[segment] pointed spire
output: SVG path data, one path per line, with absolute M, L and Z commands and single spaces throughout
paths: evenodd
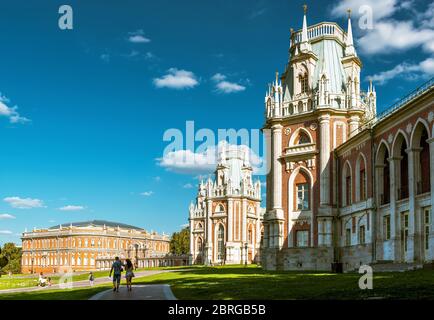
M 302 32 L 302 38 L 301 42 L 304 43 L 304 42 L 308 42 L 307 22 L 306 14 L 307 12 L 307 4 L 303 5 L 304 13 L 303 23 Z
M 307 5 L 303 5 L 304 13 L 303 21 L 302 34 L 301 40 L 300 49 L 302 52 L 307 52 L 311 51 L 311 48 L 309 42 L 308 35 L 307 20 L 306 16 L 307 10 Z
M 348 26 L 346 43 L 345 54 L 348 55 L 352 55 L 357 56 L 355 50 L 353 42 L 352 30 L 351 21 L 351 9 L 349 9 L 347 10 L 348 14 Z

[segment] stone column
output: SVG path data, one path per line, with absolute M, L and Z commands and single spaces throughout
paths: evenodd
M 262 249 L 268 248 L 269 246 L 269 227 L 268 222 L 264 222 L 263 224 L 264 230 L 263 245 Z
M 349 136 L 350 138 L 357 134 L 359 129 L 359 116 L 351 116 L 349 123 Z
M 397 195 L 396 186 L 396 173 L 398 165 L 399 158 L 392 158 L 387 159 L 390 164 L 390 225 L 390 229 L 391 239 L 390 239 L 393 261 L 398 262 L 400 258 L 400 248 L 398 244 L 400 239 L 399 224 L 400 219 L 397 217 L 396 206 L 396 193 Z
M 277 124 L 272 127 L 273 149 L 272 147 L 273 153 L 273 182 L 272 186 L 273 190 L 273 206 L 272 204 L 273 209 L 282 209 L 282 166 L 279 160 L 282 150 L 282 126 L 279 124 Z
M 409 195 L 408 201 L 409 215 L 409 227 L 408 246 L 407 255 L 406 259 L 412 262 L 415 262 L 420 260 L 422 252 L 421 251 L 421 238 L 420 215 L 420 211 L 417 204 L 415 200 L 417 193 L 417 183 L 415 165 L 419 162 L 420 148 L 414 148 L 412 149 L 407 149 L 406 151 L 408 155 L 408 173 Z
M 196 256 L 195 249 L 195 243 L 193 235 L 193 221 L 191 218 L 189 222 L 190 224 L 190 253 L 193 257 L 193 263 L 194 261 Z
M 233 201 L 232 199 L 228 199 L 228 203 L 227 218 L 228 238 L 228 242 L 232 242 L 233 240 Z
M 205 258 L 206 264 L 208 264 L 213 261 L 213 249 L 212 251 L 213 245 L 212 246 L 213 241 L 212 222 L 211 215 L 212 217 L 212 201 L 208 199 L 207 203 L 206 222 L 206 248 L 205 253 L 206 257 Z
M 434 186 L 434 138 L 431 138 L 426 141 L 429 143 L 430 147 L 430 175 L 431 197 L 431 211 L 430 222 L 429 245 L 429 251 L 428 258 L 432 261 L 434 262 L 434 194 L 433 190 Z
M 330 150 L 330 117 L 328 114 L 324 114 L 319 118 L 320 128 L 320 191 L 320 205 L 328 205 L 330 201 L 330 191 L 329 193 L 330 185 L 330 174 L 329 170 Z
M 242 244 L 244 248 L 244 245 L 247 241 L 247 201 L 244 197 L 244 199 L 242 199 L 241 208 L 241 215 L 242 233 Z

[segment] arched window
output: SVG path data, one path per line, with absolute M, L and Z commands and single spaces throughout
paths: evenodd
M 366 169 L 365 158 L 360 154 L 357 160 L 356 165 L 356 187 L 357 185 L 356 194 L 356 200 L 358 201 L 362 201 L 366 200 L 367 196 L 367 178 Z
M 397 189 L 397 200 L 408 198 L 408 155 L 406 151 L 407 147 L 407 143 L 403 133 L 399 132 L 395 140 L 393 150 L 393 156 L 398 159 L 396 165 L 395 174 L 395 178 Z
M 377 158 L 376 163 L 377 171 L 378 193 L 379 201 L 381 205 L 388 204 L 390 201 L 390 174 L 389 153 L 388 149 L 385 143 L 382 143 L 378 150 Z
M 222 224 L 219 224 L 218 230 L 217 233 L 217 260 L 223 260 L 224 258 L 224 250 L 225 252 L 224 243 L 224 228 Z
M 303 108 L 303 102 L 301 101 L 299 101 L 297 109 L 298 109 L 297 111 L 298 113 L 302 113 L 304 111 Z
M 430 152 L 428 140 L 429 136 L 427 129 L 423 123 L 419 122 L 415 127 L 413 132 L 412 139 L 412 150 L 418 150 L 414 152 L 414 161 L 415 165 L 414 172 L 416 184 L 416 193 L 419 194 L 430 192 L 431 188 L 430 183 Z
M 311 143 L 311 141 L 307 133 L 303 131 L 300 131 L 297 141 L 297 143 L 298 145 L 303 144 Z
M 218 204 L 216 207 L 215 212 L 218 213 L 224 213 L 225 211 L 224 206 L 222 204 Z
M 294 211 L 299 211 L 310 210 L 310 185 L 308 176 L 301 170 L 297 175 L 294 181 Z
M 352 204 L 352 177 L 351 168 L 348 162 L 346 162 L 344 166 L 343 173 L 343 182 L 342 186 L 343 190 L 342 196 L 343 194 L 343 200 L 342 202 L 344 206 L 347 206 Z

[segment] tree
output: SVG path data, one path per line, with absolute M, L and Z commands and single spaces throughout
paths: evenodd
M 1 271 L 6 272 L 19 273 L 21 270 L 21 248 L 15 247 L 17 246 L 13 243 L 5 243 L 1 251 L 1 257 L 5 257 L 3 258 L 7 260 L 5 266 L 0 260 L 0 266 Z
M 2 273 L 2 271 L 1 273 L 2 268 L 6 266 L 8 263 L 8 259 L 4 256 L 2 255 L 2 251 L 0 246 L 0 278 Z
M 190 241 L 190 234 L 189 227 L 187 227 L 178 232 L 174 232 L 172 235 L 170 242 L 170 252 L 174 254 L 188 254 L 190 245 L 189 243 Z

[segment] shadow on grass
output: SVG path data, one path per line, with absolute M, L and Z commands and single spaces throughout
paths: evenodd
M 357 273 L 337 274 L 318 272 L 277 271 L 265 271 L 258 267 L 250 267 L 246 268 L 227 266 L 223 267 L 205 267 L 160 274 L 149 277 L 137 279 L 137 283 L 150 284 L 169 283 L 177 299 L 285 299 L 365 299 L 372 298 L 395 299 L 434 299 L 434 272 L 426 270 L 413 271 L 402 273 L 379 273 L 374 276 L 374 290 L 359 290 L 358 282 L 361 275 Z

